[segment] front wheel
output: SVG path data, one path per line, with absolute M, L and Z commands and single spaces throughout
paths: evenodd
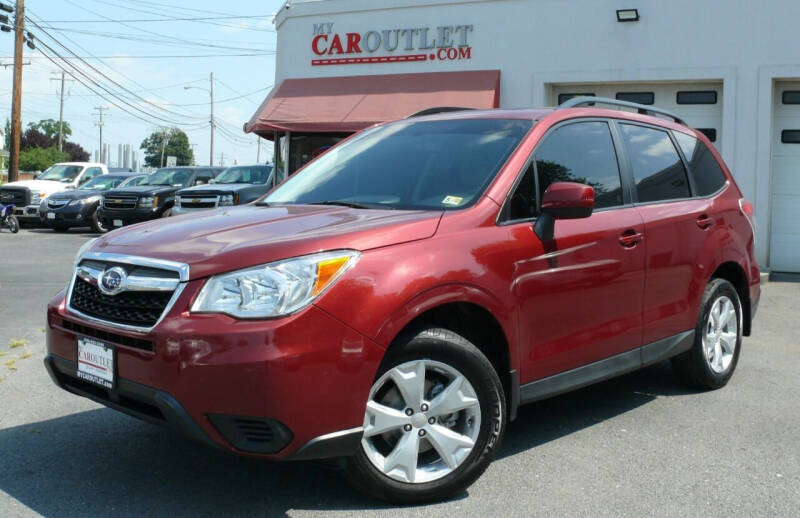
M 736 288 L 726 279 L 715 278 L 710 281 L 704 292 L 695 333 L 695 342 L 693 348 L 672 360 L 673 366 L 681 377 L 691 384 L 701 388 L 716 389 L 725 386 L 732 376 L 738 362 L 741 347 L 742 333 L 742 307 Z
M 502 385 L 493 366 L 477 347 L 459 335 L 445 329 L 431 328 L 420 332 L 397 345 L 385 360 L 371 389 L 365 410 L 364 433 L 360 447 L 348 466 L 347 477 L 359 489 L 376 498 L 394 503 L 406 504 L 442 500 L 462 491 L 478 478 L 488 466 L 500 444 L 505 428 L 506 409 Z
M 103 222 L 102 218 L 99 217 L 99 212 L 97 208 L 92 212 L 91 219 L 91 225 L 93 230 L 97 233 L 102 234 L 106 233 L 110 230 Z
M 19 229 L 20 228 L 18 219 L 13 215 L 11 215 L 6 218 L 6 224 L 11 232 L 14 233 L 18 233 Z
M 172 208 L 168 208 L 162 213 L 161 217 L 163 218 L 167 218 L 171 216 L 172 216 Z

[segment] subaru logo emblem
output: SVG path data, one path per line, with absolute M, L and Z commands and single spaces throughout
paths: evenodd
M 100 276 L 98 280 L 98 287 L 101 292 L 107 295 L 115 295 L 125 289 L 126 283 L 127 275 L 124 269 L 117 266 L 104 271 Z

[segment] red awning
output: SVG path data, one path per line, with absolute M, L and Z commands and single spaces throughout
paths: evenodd
M 270 137 L 269 133 L 273 131 L 314 132 L 355 132 L 376 123 L 403 118 L 427 108 L 446 106 L 484 109 L 498 107 L 500 70 L 472 71 L 399 74 L 296 79 L 286 79 L 276 86 L 244 127 L 245 132 L 252 132 Z

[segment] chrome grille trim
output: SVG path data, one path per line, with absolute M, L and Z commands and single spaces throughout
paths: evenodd
M 142 333 L 147 333 L 157 326 L 171 310 L 184 289 L 189 279 L 190 268 L 188 264 L 158 259 L 122 254 L 95 252 L 87 252 L 77 259 L 77 265 L 69 283 L 66 298 L 66 308 L 68 313 L 95 324 L 117 329 Z M 151 283 L 142 291 L 165 291 L 166 282 L 170 283 L 175 291 L 157 321 L 151 327 L 146 327 L 122 324 L 93 317 L 82 312 L 72 307 L 71 302 L 75 281 L 78 277 L 96 286 L 99 275 L 102 271 L 87 265 L 80 265 L 83 260 L 94 260 L 109 263 L 120 263 L 128 265 L 170 270 L 178 273 L 179 280 L 150 277 L 131 276 L 140 279 L 147 279 L 143 282 Z M 143 284 L 139 284 L 136 288 L 129 291 L 139 291 Z

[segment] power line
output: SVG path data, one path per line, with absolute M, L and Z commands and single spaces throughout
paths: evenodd
M 237 53 L 229 54 L 225 53 L 213 54 L 189 55 L 122 55 L 117 55 L 97 56 L 93 55 L 77 56 L 67 56 L 62 59 L 76 59 L 80 60 L 87 59 L 99 60 L 106 59 L 118 60 L 133 59 L 175 59 L 198 58 L 240 57 L 271 56 L 277 53 L 273 51 L 263 51 L 265 52 L 247 53 Z M 0 56 L 0 59 L 13 59 L 13 56 Z M 42 60 L 43 56 L 31 56 L 27 59 L 34 58 L 38 58 Z
M 230 15 L 226 16 L 198 17 L 179 18 L 181 17 L 165 18 L 135 19 L 103 20 L 98 20 L 94 19 L 88 20 L 42 20 L 43 23 L 112 23 L 123 22 L 128 23 L 137 22 L 158 22 L 181 21 L 201 21 L 212 20 L 235 19 L 248 19 L 269 18 L 273 15 Z

